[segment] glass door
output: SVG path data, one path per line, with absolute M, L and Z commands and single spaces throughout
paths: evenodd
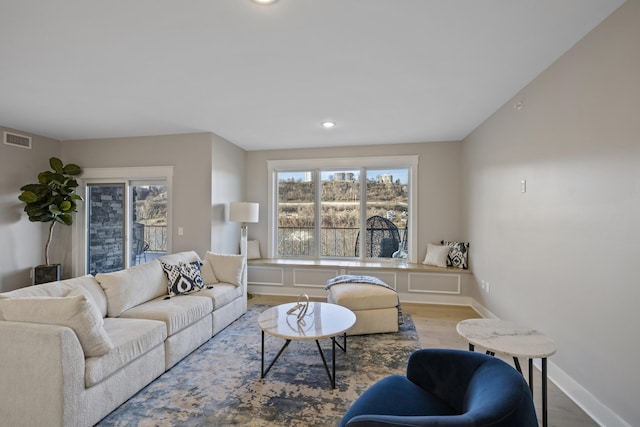
M 87 183 L 86 188 L 87 211 L 85 232 L 86 264 L 86 272 L 90 274 L 105 273 L 121 270 L 135 265 L 142 264 L 167 253 L 168 239 L 168 186 L 165 180 L 140 180 L 111 183 Z
M 168 224 L 167 204 L 168 200 L 168 190 L 166 182 L 156 180 L 152 181 L 130 181 L 131 205 L 131 214 L 130 227 L 132 239 L 130 266 L 145 263 L 152 259 L 167 254 Z

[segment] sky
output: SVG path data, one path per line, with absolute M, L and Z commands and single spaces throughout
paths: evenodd
M 399 179 L 401 184 L 408 184 L 408 177 L 409 169 L 369 169 L 367 172 L 367 179 L 376 179 L 378 176 L 387 174 L 392 175 L 394 182 Z M 338 172 L 345 173 L 353 173 L 355 180 L 359 180 L 360 174 L 360 170 L 341 170 L 321 171 L 321 180 L 330 180 L 333 175 Z M 278 172 L 279 181 L 287 181 L 293 178 L 295 181 L 304 180 L 305 172 Z

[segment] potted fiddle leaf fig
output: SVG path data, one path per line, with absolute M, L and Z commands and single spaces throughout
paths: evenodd
M 59 159 L 53 156 L 49 161 L 52 170 L 44 171 L 38 174 L 38 183 L 23 185 L 19 199 L 25 203 L 24 210 L 28 215 L 30 221 L 50 223 L 48 237 L 44 249 L 44 256 L 45 264 L 38 266 L 34 269 L 34 284 L 45 283 L 51 281 L 60 280 L 60 264 L 49 264 L 49 250 L 55 225 L 59 223 L 68 226 L 73 223 L 73 215 L 77 210 L 76 202 L 83 199 L 75 193 L 78 183 L 73 177 L 79 175 L 82 171 L 78 164 L 65 164 Z

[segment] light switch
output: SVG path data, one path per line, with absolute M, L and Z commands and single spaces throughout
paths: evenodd
M 526 193 L 526 180 L 522 180 L 520 181 L 521 187 L 521 193 Z
M 183 236 L 184 232 L 183 227 L 178 227 L 177 232 L 178 232 L 178 236 Z

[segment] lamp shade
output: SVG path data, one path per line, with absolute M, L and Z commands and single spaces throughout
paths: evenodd
M 259 203 L 243 202 L 230 202 L 229 220 L 233 222 L 256 223 L 259 221 Z

